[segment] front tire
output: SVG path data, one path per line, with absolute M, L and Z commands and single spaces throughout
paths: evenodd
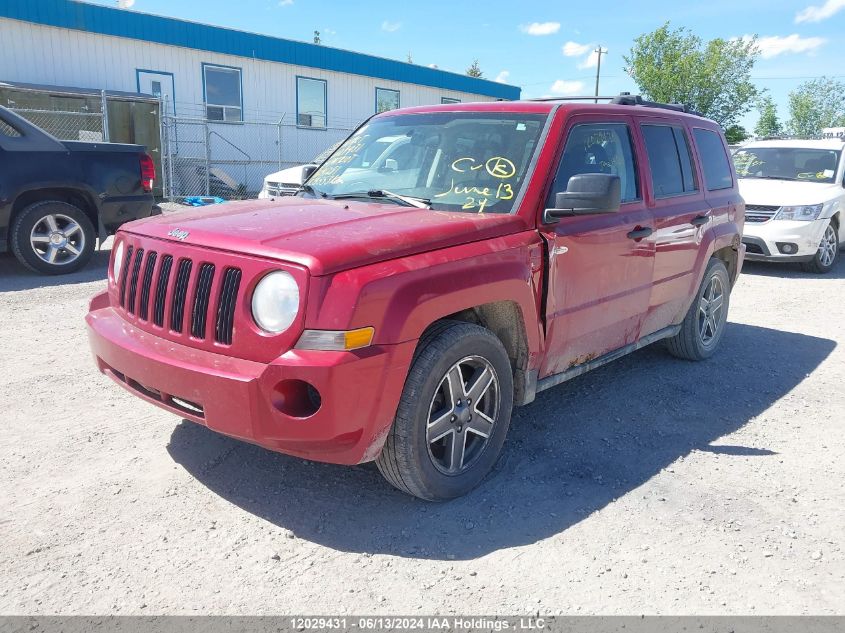
M 708 358 L 716 351 L 726 328 L 730 297 L 730 283 L 727 269 L 722 261 L 712 257 L 705 271 L 704 277 L 694 300 L 683 321 L 679 333 L 667 340 L 667 348 L 672 355 L 682 359 L 698 361 Z
M 45 274 L 64 274 L 74 272 L 82 268 L 90 259 L 94 250 L 96 236 L 92 223 L 82 210 L 75 206 L 61 201 L 41 201 L 26 207 L 16 218 L 12 227 L 10 240 L 13 253 L 21 263 L 32 271 Z
M 403 492 L 430 501 L 447 500 L 466 494 L 481 482 L 494 466 L 501 452 L 509 425 L 513 403 L 513 383 L 510 362 L 501 341 L 487 329 L 470 323 L 444 321 L 434 326 L 422 337 L 405 385 L 393 424 L 376 464 L 387 481 Z
M 819 274 L 825 274 L 831 271 L 838 259 L 839 253 L 839 240 L 837 228 L 831 221 L 826 228 L 820 243 L 817 253 L 811 261 L 801 264 L 803 271 Z

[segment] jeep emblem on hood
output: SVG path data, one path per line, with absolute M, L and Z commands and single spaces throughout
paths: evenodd
M 188 231 L 176 228 L 169 231 L 167 235 L 178 239 L 183 242 L 189 235 Z

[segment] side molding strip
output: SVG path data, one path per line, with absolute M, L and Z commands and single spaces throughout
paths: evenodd
M 655 342 L 676 335 L 681 329 L 681 325 L 674 325 L 657 331 L 628 346 L 623 347 L 587 362 L 570 368 L 563 372 L 546 377 L 538 381 L 536 388 L 537 392 L 553 387 L 620 358 Z

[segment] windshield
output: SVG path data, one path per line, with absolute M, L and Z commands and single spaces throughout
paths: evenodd
M 834 150 L 790 147 L 760 147 L 758 148 L 743 148 L 736 151 L 733 156 L 738 178 L 765 178 L 824 183 L 833 183 L 840 153 Z
M 398 202 L 393 194 L 421 200 L 436 210 L 507 213 L 512 211 L 515 198 L 524 180 L 546 119 L 546 115 L 466 112 L 431 113 L 399 115 L 375 118 L 354 133 L 314 174 L 307 183 L 315 195 L 334 197 L 376 197 L 387 202 Z

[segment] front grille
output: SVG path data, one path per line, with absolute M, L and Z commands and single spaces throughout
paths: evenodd
M 154 324 L 163 328 L 164 320 L 166 294 L 172 265 L 173 257 L 169 255 L 165 255 L 162 259 L 158 280 L 156 286 L 153 320 Z
M 205 339 L 206 318 L 215 268 L 214 264 L 206 263 L 201 266 L 198 278 L 197 288 L 193 306 L 191 321 L 191 334 L 196 338 L 201 339 Z
M 134 264 L 131 273 L 131 279 L 129 283 L 128 295 L 126 301 L 125 307 L 130 314 L 134 313 L 138 278 L 144 254 L 144 249 L 138 249 L 135 253 Z
M 268 194 L 272 196 L 290 196 L 295 194 L 300 187 L 300 185 L 295 183 L 268 182 L 267 185 Z
M 763 205 L 749 205 L 747 204 L 745 208 L 746 210 L 745 218 L 746 222 L 757 223 L 762 223 L 771 220 L 776 214 L 780 208 L 779 206 Z
M 125 299 L 127 280 L 129 273 L 129 265 L 132 260 L 133 250 L 133 246 L 128 246 L 124 261 L 122 265 L 122 273 L 120 282 L 119 297 L 120 306 L 125 306 Z
M 191 260 L 187 259 L 182 259 L 179 263 L 173 295 L 172 301 L 171 318 L 171 330 L 178 333 L 182 332 L 185 305 L 187 298 L 188 284 L 193 264 Z
M 215 340 L 219 343 L 231 346 L 232 340 L 234 317 L 237 296 L 242 274 L 240 269 L 232 268 L 227 268 L 224 274 L 220 295 L 219 308 L 217 313 L 217 317 L 215 329 Z
M 179 257 L 174 262 L 174 256 L 129 246 L 117 290 L 120 305 L 127 313 L 161 328 L 167 326 L 172 334 L 182 335 L 189 334 L 193 339 L 205 340 L 209 322 L 213 324 L 215 342 L 232 346 L 235 314 L 242 275 L 241 268 L 227 267 L 223 270 L 222 279 L 218 279 L 216 265 L 208 262 L 197 262 L 187 257 Z
M 157 252 L 150 252 L 148 256 L 144 269 L 140 297 L 140 302 L 138 310 L 138 317 L 144 320 L 148 320 L 148 314 L 150 291 L 153 273 L 155 268 L 157 257 Z

